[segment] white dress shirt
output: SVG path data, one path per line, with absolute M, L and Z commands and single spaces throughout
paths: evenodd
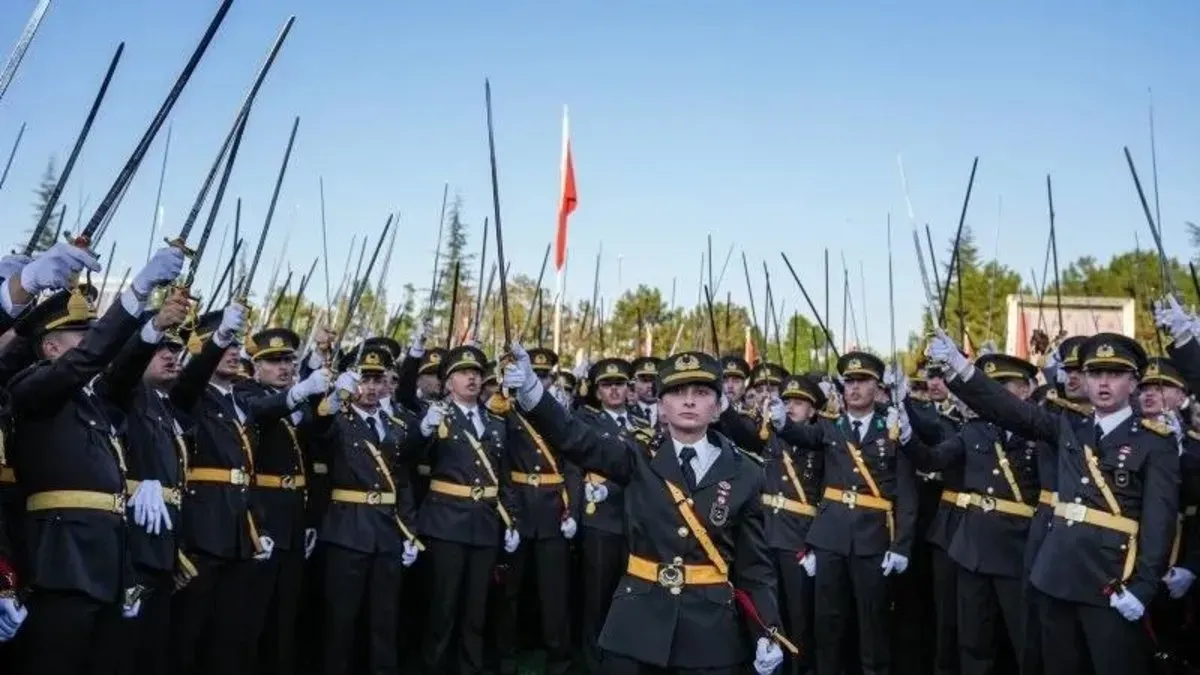
M 1116 412 L 1103 416 L 1096 414 L 1094 417 L 1094 423 L 1099 425 L 1101 429 L 1102 435 L 1106 436 L 1110 432 L 1129 418 L 1133 412 L 1132 407 L 1128 406 Z
M 606 408 L 604 410 L 610 417 L 618 427 L 628 430 L 631 427 L 627 410 L 617 411 Z
M 367 423 L 369 427 L 375 430 L 377 436 L 380 441 L 384 440 L 386 431 L 381 418 L 381 409 L 377 408 L 374 412 L 369 412 L 355 404 L 351 404 L 351 406 L 361 419 Z
M 476 437 L 482 438 L 485 429 L 484 424 L 479 411 L 478 406 L 467 406 L 455 401 L 454 404 L 473 424 L 476 433 Z
M 857 441 L 861 442 L 865 436 L 874 417 L 874 412 L 870 413 L 863 417 L 857 417 L 847 411 L 847 417 L 849 418 L 851 425 L 851 431 L 853 431 L 853 426 L 854 422 L 859 422 L 860 424 L 858 431 Z
M 233 392 L 232 387 L 224 387 L 211 382 L 210 381 L 210 386 L 215 390 L 223 397 L 232 397 L 234 409 L 238 418 L 239 423 L 245 424 L 246 416 L 244 412 L 237 403 L 235 396 L 232 396 Z
M 688 444 L 672 438 L 677 459 L 682 464 L 681 449 L 688 446 L 695 449 L 696 457 L 691 460 L 690 464 L 694 472 L 697 483 L 701 482 L 703 477 L 715 462 L 720 453 L 720 447 L 710 444 L 705 437 L 694 443 Z
M 638 404 L 642 411 L 650 422 L 651 426 L 657 426 L 657 406 L 654 404 L 649 404 L 638 402 Z

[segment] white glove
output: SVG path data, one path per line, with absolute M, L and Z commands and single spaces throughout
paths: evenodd
M 158 480 L 142 481 L 131 497 L 127 506 L 133 509 L 135 523 L 139 526 L 144 528 L 147 533 L 154 535 L 158 535 L 164 527 L 167 531 L 173 530 L 173 525 L 168 513 L 161 484 Z
M 518 548 L 520 541 L 520 535 L 515 529 L 506 529 L 504 537 L 504 549 L 506 553 L 512 553 Z
M 405 567 L 409 567 L 414 564 L 418 557 L 419 551 L 414 543 L 409 540 L 403 541 L 403 550 L 401 556 L 401 564 Z
M 324 368 L 315 370 L 307 377 L 290 388 L 287 395 L 287 399 L 290 407 L 295 407 L 306 398 L 325 394 L 329 388 L 329 374 Z
M 122 611 L 122 617 L 125 619 L 132 619 L 137 617 L 142 606 L 142 601 L 139 599 L 132 604 L 123 606 Z
M 315 550 L 318 539 L 318 534 L 316 528 L 306 528 L 304 536 L 304 548 L 305 560 L 309 559 Z
M 1156 324 L 1169 332 L 1176 343 L 1182 344 L 1194 336 L 1192 328 L 1192 318 L 1181 307 L 1173 296 L 1169 295 L 1162 300 L 1155 304 L 1155 320 Z
M 254 559 L 258 561 L 266 561 L 271 557 L 274 547 L 274 542 L 272 538 L 268 536 L 261 536 L 259 539 L 261 553 L 255 554 Z
M 565 539 L 573 539 L 577 532 L 577 524 L 573 517 L 568 517 L 561 522 L 560 529 Z
M 782 663 L 784 658 L 782 651 L 778 644 L 764 637 L 761 637 L 757 640 L 754 663 L 754 669 L 758 675 L 769 675 L 775 671 Z
M 145 298 L 156 288 L 167 284 L 177 279 L 182 270 L 185 259 L 183 248 L 171 246 L 157 250 L 143 268 L 137 273 L 131 284 L 132 291 L 140 298 Z
M 885 553 L 881 567 L 884 576 L 889 576 L 894 573 L 899 574 L 903 573 L 906 569 L 908 564 L 908 558 L 902 555 L 890 551 Z
M 0 278 L 5 280 L 20 272 L 23 268 L 33 260 L 32 257 L 19 254 L 13 254 L 0 258 Z
M 888 410 L 886 421 L 886 426 L 889 431 L 894 428 L 898 429 L 898 440 L 903 444 L 907 444 L 911 438 L 912 434 L 911 424 L 906 411 L 902 406 L 890 406 Z
M 358 388 L 358 383 L 360 378 L 359 374 L 353 371 L 346 371 L 339 375 L 335 381 L 335 390 L 349 394 L 353 394 L 357 392 Z
M 543 393 L 543 387 L 539 378 L 534 371 L 528 354 L 519 343 L 513 342 L 510 348 L 514 361 L 505 367 L 503 377 L 503 388 L 517 391 L 517 399 L 522 408 L 531 409 L 536 406 Z
M 219 345 L 228 346 L 244 328 L 246 324 L 247 309 L 243 306 L 235 303 L 227 306 L 223 311 L 222 319 L 214 335 L 214 341 Z
M 576 379 L 581 382 L 585 379 L 590 368 L 591 364 L 586 357 L 578 360 L 576 365 L 572 372 Z
M 570 410 L 571 398 L 563 388 L 557 385 L 553 385 L 550 390 L 551 395 L 558 404 L 565 409 Z
M 1128 621 L 1137 621 L 1144 615 L 1144 606 L 1138 598 L 1125 590 L 1118 593 L 1114 593 L 1109 596 L 1110 606 L 1115 609 Z
M 609 491 L 606 485 L 602 483 L 598 484 L 592 484 L 592 501 L 595 503 L 601 503 L 606 501 L 609 495 Z
M 782 429 L 785 425 L 787 421 L 787 413 L 786 406 L 778 396 L 772 397 L 768 405 L 768 412 L 772 424 L 777 431 Z
M 831 399 L 837 395 L 837 390 L 835 385 L 831 382 L 826 380 L 823 380 L 818 383 L 818 386 L 827 399 Z
M 1164 577 L 1163 580 L 1169 591 L 1169 594 L 1172 599 L 1179 599 L 1186 595 L 1189 590 L 1196 579 L 1196 575 L 1186 568 L 1176 567 L 1172 567 Z
M 894 404 L 899 405 L 909 396 L 909 382 L 906 375 L 901 370 L 897 376 L 892 389 L 892 400 Z
M 0 642 L 4 642 L 13 638 L 28 614 L 28 610 L 18 604 L 15 598 L 7 597 L 0 599 Z
M 424 355 L 427 335 L 430 330 L 430 325 L 428 321 L 423 321 L 414 331 L 411 337 L 408 354 L 415 358 L 419 358 Z
M 436 429 L 440 426 L 444 419 L 446 413 L 445 406 L 440 403 L 436 402 L 430 405 L 425 415 L 420 424 L 420 430 L 423 436 L 427 437 L 431 437 Z
M 307 361 L 308 367 L 312 370 L 317 370 L 322 368 L 324 364 L 324 358 L 314 349 L 310 354 Z
M 59 242 L 27 264 L 21 270 L 20 282 L 23 288 L 32 295 L 36 295 L 43 291 L 65 288 L 71 283 L 72 279 L 85 268 L 95 272 L 100 271 L 101 266 L 94 256 L 87 250 L 65 242 Z
M 1184 436 L 1184 432 L 1178 415 L 1172 411 L 1168 411 L 1159 415 L 1159 419 L 1167 426 L 1169 427 L 1177 443 L 1182 443 Z
M 943 330 L 939 328 L 931 339 L 926 351 L 927 357 L 931 360 L 948 364 L 951 370 L 961 376 L 965 376 L 970 368 L 970 364 Z
M 814 577 L 817 570 L 817 566 L 815 556 L 811 551 L 807 551 L 799 562 L 809 577 Z

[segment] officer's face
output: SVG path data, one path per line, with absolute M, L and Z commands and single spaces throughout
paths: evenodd
M 746 382 L 744 378 L 734 375 L 726 375 L 723 381 L 723 389 L 727 397 L 732 401 L 740 401 L 746 389 Z
M 144 371 L 143 379 L 152 386 L 162 387 L 174 382 L 180 372 L 179 363 L 179 350 L 174 348 L 159 348 Z
M 1068 398 L 1086 398 L 1087 394 L 1086 389 L 1086 383 L 1081 370 L 1077 369 L 1064 369 L 1067 375 L 1067 381 L 1065 387 Z
M 418 377 L 417 384 L 418 389 L 426 399 L 439 397 L 441 391 L 441 382 L 436 374 L 423 374 Z
M 1127 405 L 1137 383 L 1133 373 L 1127 372 L 1101 371 L 1087 371 L 1085 375 L 1087 394 L 1088 399 L 1096 410 L 1101 413 L 1110 413 L 1115 412 Z
M 627 386 L 626 391 L 626 404 L 631 406 L 637 404 L 639 400 L 634 383 L 630 382 Z
M 611 409 L 619 409 L 625 406 L 626 402 L 626 394 L 628 390 L 626 382 L 622 381 L 606 381 L 600 383 L 597 388 L 597 396 L 603 407 Z
M 289 356 L 280 358 L 264 358 L 257 361 L 255 365 L 255 376 L 258 381 L 270 387 L 281 388 L 291 387 L 295 380 L 295 367 L 293 359 Z
M 1171 410 L 1178 410 L 1184 403 L 1187 397 L 1186 391 L 1180 388 L 1167 385 L 1169 386 L 1161 386 L 1163 399 L 1163 403 L 1166 409 Z
M 381 392 L 384 386 L 382 375 L 377 373 L 363 373 L 359 382 L 358 391 L 359 396 L 358 401 L 363 407 L 372 408 L 378 405 L 381 397 Z
M 926 390 L 929 397 L 932 401 L 941 402 L 947 399 L 949 393 L 943 378 L 939 376 L 930 376 L 927 380 Z
M 655 398 L 654 387 L 654 378 L 649 376 L 638 376 L 634 383 L 634 389 L 638 399 L 645 403 L 649 403 L 653 402 Z
M 227 347 L 218 365 L 214 374 L 219 377 L 227 380 L 231 380 L 238 376 L 240 368 L 240 347 L 235 343 Z
M 812 415 L 814 411 L 814 407 L 812 403 L 805 399 L 799 398 L 790 398 L 786 400 L 788 418 L 793 422 L 799 423 L 808 420 Z
M 757 405 L 760 400 L 757 390 L 753 389 L 746 389 L 742 399 L 745 406 L 753 408 Z
M 380 395 L 381 399 L 391 398 L 393 396 L 398 378 L 395 372 L 388 370 L 390 371 L 385 372 L 381 379 L 381 390 Z
M 1031 393 L 1032 389 L 1028 380 L 1023 379 L 1017 380 L 1015 379 L 1005 380 L 1003 387 L 1015 396 L 1022 400 L 1028 399 Z
M 755 389 L 758 395 L 758 399 L 778 397 L 779 391 L 779 386 L 775 383 L 764 382 L 756 385 Z
M 549 371 L 543 374 L 539 373 L 539 379 L 544 389 L 548 390 L 553 385 L 554 381 L 553 375 Z
M 472 369 L 455 371 L 446 379 L 446 387 L 455 400 L 467 404 L 474 402 L 478 397 L 481 386 L 482 376 L 480 371 Z
M 54 331 L 44 336 L 41 343 L 42 352 L 45 359 L 53 361 L 63 354 L 79 345 L 86 333 L 85 331 Z
M 860 378 L 856 377 L 844 380 L 844 399 L 848 409 L 857 412 L 872 409 L 875 403 L 877 394 L 880 387 L 878 381 L 873 378 Z
M 1153 384 L 1146 384 L 1140 386 L 1138 392 L 1138 400 L 1143 414 L 1152 416 L 1161 414 L 1165 411 L 1163 386 Z
M 720 400 L 715 390 L 703 385 L 690 384 L 671 389 L 663 394 L 659 401 L 659 416 L 673 429 L 688 435 L 703 431 L 714 419 L 719 410 Z

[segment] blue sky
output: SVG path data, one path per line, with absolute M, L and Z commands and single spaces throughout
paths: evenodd
M 232 195 L 244 196 L 243 231 L 256 238 L 294 114 L 303 119 L 263 263 L 269 269 L 291 227 L 290 259 L 300 275 L 321 251 L 317 186 L 324 175 L 334 284 L 354 233 L 376 233 L 391 209 L 403 214 L 390 285 L 428 283 L 443 181 L 463 198 L 473 240 L 491 208 L 482 79 L 492 78 L 506 250 L 516 270 L 534 276 L 555 222 L 562 105 L 569 103 L 580 201 L 571 223 L 568 295 L 589 296 L 593 255 L 604 242 L 603 293 L 609 297 L 638 282 L 669 289 L 677 277 L 681 303 L 695 298 L 699 257 L 711 231 L 718 262 L 732 242 L 736 253 L 724 286 L 745 299 L 736 251 L 744 249 L 756 269 L 765 256 L 790 309 L 801 303 L 777 254 L 785 249 L 812 293 L 820 295 L 822 249 L 830 248 L 836 282 L 844 252 L 859 306 L 859 261 L 868 273 L 867 308 L 874 345 L 887 349 L 886 215 L 893 214 L 898 334 L 918 325 L 921 294 L 895 156 L 902 152 L 917 220 L 930 222 L 938 240 L 952 237 L 973 156 L 981 156 L 969 221 L 988 255 L 999 223 L 998 257 L 1018 270 L 1041 269 L 1046 227 L 1044 175 L 1053 173 L 1061 259 L 1110 255 L 1150 240 L 1120 149 L 1129 144 L 1148 186 L 1147 87 L 1153 87 L 1165 238 L 1168 251 L 1188 254 L 1182 221 L 1200 219 L 1200 42 L 1200 4 L 1184 0 L 1149 3 L 1093 0 L 978 2 L 856 3 L 671 1 L 582 3 L 528 1 L 411 3 L 368 0 L 238 0 L 172 116 L 174 130 L 163 198 L 167 235 L 180 223 L 268 45 L 287 15 L 297 14 L 296 26 L 258 99 L 218 229 L 232 218 Z M 88 194 L 94 207 L 131 150 L 216 7 L 210 0 L 57 0 L 0 106 L 0 151 L 6 153 L 23 120 L 30 124 L 0 200 L 6 240 L 16 241 L 32 221 L 31 192 L 51 153 L 64 160 L 116 43 L 127 41 L 124 58 L 65 196 L 71 209 Z M 141 262 L 151 224 L 164 129 L 112 226 L 121 264 Z M 0 46 L 16 41 L 35 0 L 0 2 Z M 321 274 L 309 293 L 324 293 Z

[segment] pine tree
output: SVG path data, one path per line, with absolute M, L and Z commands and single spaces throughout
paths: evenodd
M 475 255 L 467 252 L 468 237 L 466 223 L 462 220 L 463 204 L 461 196 L 456 196 L 451 204 L 447 214 L 443 247 L 440 257 L 441 268 L 438 272 L 438 290 L 434 315 L 437 327 L 434 336 L 446 336 L 449 328 L 445 323 L 450 320 L 451 312 L 450 304 L 454 293 L 454 274 L 456 263 L 459 268 L 459 277 L 457 303 L 454 313 L 455 330 L 457 334 L 466 312 L 470 312 L 474 306 L 473 281 L 474 270 L 472 265 Z
M 55 159 L 51 156 L 38 186 L 35 190 L 34 215 L 33 224 L 25 232 L 25 239 L 18 245 L 23 246 L 33 234 L 35 228 L 46 208 L 50 206 L 50 200 L 58 180 L 58 173 L 55 167 Z M 41 231 L 34 245 L 34 252 L 43 251 L 51 247 L 55 242 L 55 232 L 60 228 L 62 215 L 56 218 L 52 216 L 46 227 Z

